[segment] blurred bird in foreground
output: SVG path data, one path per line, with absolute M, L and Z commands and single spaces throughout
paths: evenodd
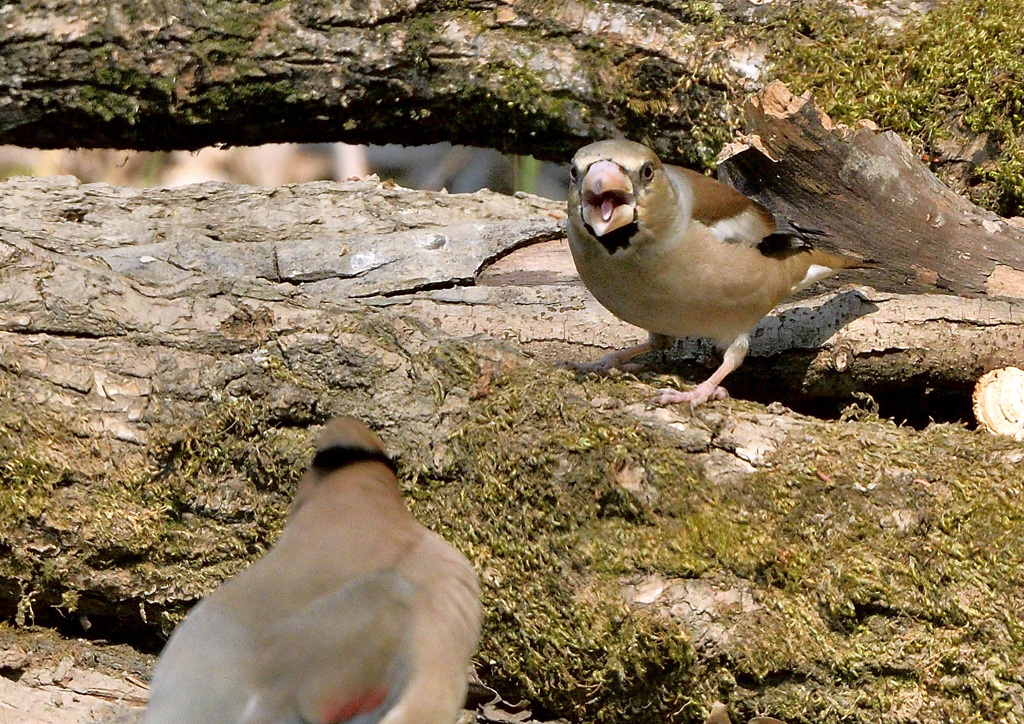
M 731 720 L 728 714 L 728 709 L 725 704 L 719 702 L 715 702 L 712 707 L 711 711 L 703 724 L 731 724 Z M 784 724 L 779 720 L 772 717 L 762 716 L 757 716 L 748 720 L 748 724 Z
M 417 522 L 405 507 L 391 461 L 377 435 L 355 418 L 337 418 L 324 426 L 313 461 L 300 484 L 284 531 L 266 556 L 203 599 L 172 634 L 155 668 L 146 724 L 370 724 L 453 724 L 465 700 L 468 664 L 478 638 L 481 620 L 477 575 L 467 559 L 452 546 Z
M 570 250 L 582 280 L 598 301 L 616 316 L 649 332 L 649 342 L 609 354 L 595 363 L 572 365 L 582 370 L 608 370 L 639 355 L 668 346 L 676 337 L 706 337 L 725 350 L 723 362 L 709 378 L 686 393 L 670 389 L 659 390 L 659 404 L 687 402 L 694 408 L 710 399 L 722 399 L 728 395 L 721 383 L 746 357 L 752 327 L 785 298 L 840 270 L 872 265 L 860 260 L 812 248 L 806 233 L 776 218 L 767 208 L 720 182 L 687 169 L 666 165 L 646 146 L 625 140 L 606 140 L 578 150 L 571 164 L 568 204 Z

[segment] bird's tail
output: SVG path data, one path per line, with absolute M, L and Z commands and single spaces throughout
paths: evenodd
M 858 269 L 863 268 L 867 269 L 876 268 L 880 266 L 879 262 L 867 259 L 861 259 L 849 256 L 836 254 L 814 248 L 811 252 L 811 257 L 810 261 L 812 265 L 819 265 L 836 271 L 844 269 Z

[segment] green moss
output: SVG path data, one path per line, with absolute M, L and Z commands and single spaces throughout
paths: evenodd
M 942 719 L 994 721 L 1011 701 L 1002 688 L 1018 675 L 1005 669 L 997 675 L 982 662 L 1020 655 L 1020 644 L 1005 638 L 1007 605 L 1024 582 L 1024 505 L 1016 495 L 1022 482 L 1008 457 L 978 450 L 994 441 L 956 427 L 934 426 L 918 436 L 877 421 L 851 431 L 835 424 L 812 426 L 807 435 L 819 443 L 816 450 L 777 459 L 774 471 L 758 475 L 763 479 L 795 481 L 771 507 L 764 529 L 770 568 L 784 567 L 784 576 L 761 574 L 772 586 L 765 590 L 766 602 L 785 610 L 785 617 L 765 616 L 757 645 L 744 651 L 749 673 L 761 678 L 785 670 L 849 683 L 880 699 L 864 701 L 847 715 L 857 720 L 885 710 L 885 681 L 934 694 L 948 688 L 951 664 L 966 689 L 946 698 Z M 807 710 L 805 703 L 780 701 L 775 713 L 785 719 Z M 866 447 L 866 440 L 890 437 L 882 447 Z M 1009 451 L 1008 443 L 994 442 Z
M 658 63 L 635 59 L 615 60 L 614 70 L 607 71 L 614 79 L 614 101 L 624 105 L 626 111 L 620 119 L 620 129 L 627 137 L 649 145 L 666 158 L 681 160 L 688 165 L 709 168 L 724 144 L 731 139 L 738 129 L 741 113 L 724 90 L 725 82 L 718 78 L 694 78 L 687 68 L 667 62 Z M 667 114 L 670 108 L 677 120 L 684 117 L 688 132 L 683 146 L 666 147 L 656 121 L 651 121 Z M 696 42 L 707 43 L 715 36 L 710 36 Z M 600 82 L 595 81 L 595 87 L 600 87 Z
M 698 456 L 681 451 L 673 429 L 642 423 L 626 408 L 588 402 L 602 396 L 628 405 L 649 399 L 651 386 L 628 376 L 575 376 L 511 356 L 482 370 L 477 347 L 448 342 L 409 356 L 417 395 L 435 394 L 446 411 L 436 425 L 446 435 L 429 446 L 395 435 L 403 489 L 413 513 L 468 554 L 481 575 L 486 625 L 477 661 L 484 680 L 508 698 L 529 697 L 538 713 L 580 722 L 697 722 L 715 698 L 727 700 L 737 719 L 757 713 L 823 724 L 912 721 L 923 705 L 935 721 L 1007 721 L 1023 679 L 1024 631 L 1018 612 L 1024 585 L 1024 487 L 1012 443 L 949 425 L 913 431 L 867 415 L 855 422 L 802 422 L 765 468 L 738 481 L 708 478 Z M 275 427 L 275 413 L 259 400 L 228 400 L 195 408 L 196 419 L 179 430 L 155 429 L 150 447 L 119 445 L 116 461 L 101 440 L 84 443 L 61 421 L 23 400 L 6 373 L 0 373 L 0 470 L 5 474 L 0 544 L 14 553 L 0 564 L 0 580 L 23 584 L 10 614 L 26 620 L 55 606 L 89 616 L 98 599 L 126 599 L 125 610 L 138 610 L 141 589 L 150 618 L 169 630 L 187 603 L 261 554 L 276 536 L 313 443 L 310 429 Z M 624 591 L 650 575 L 674 584 L 742 592 L 746 603 L 720 613 L 711 641 L 691 640 L 684 608 L 630 604 Z M 703 419 L 711 429 L 718 414 L 757 421 L 764 409 L 731 400 L 709 409 Z M 642 467 L 646 496 L 631 492 L 618 482 L 623 468 Z M 123 589 L 98 589 L 88 581 L 98 572 L 128 579 Z M 269 365 L 265 375 L 297 384 L 304 377 Z M 395 331 L 382 324 L 363 331 L 387 345 Z M 55 552 L 38 553 L 49 537 L 61 544 Z M 334 404 L 330 385 L 324 384 L 325 407 Z
M 436 14 L 409 18 L 402 22 L 403 64 L 409 71 L 406 81 L 419 89 L 420 95 L 431 99 L 427 108 L 414 112 L 445 116 L 461 135 L 489 135 L 500 150 L 521 150 L 526 142 L 539 158 L 565 159 L 593 129 L 590 116 L 595 110 L 614 119 L 619 131 L 631 138 L 647 142 L 672 159 L 708 166 L 726 140 L 732 137 L 739 115 L 728 99 L 721 77 L 694 79 L 691 64 L 663 59 L 654 63 L 649 55 L 632 53 L 621 45 L 603 43 L 599 38 L 569 31 L 540 6 L 533 8 L 530 27 L 491 27 L 493 12 L 458 11 L 457 23 L 470 26 L 468 32 L 489 35 L 484 47 L 501 47 L 501 51 L 486 59 L 487 73 L 471 79 L 449 75 L 443 58 L 436 50 L 449 42 L 438 34 L 443 26 Z M 594 97 L 582 103 L 566 94 L 550 93 L 551 74 L 536 63 L 569 41 L 581 55 L 577 68 L 566 70 L 572 74 L 585 73 Z M 671 10 L 675 20 L 691 26 L 695 36 L 693 58 L 723 39 L 728 22 L 709 2 L 676 3 Z M 670 113 L 688 118 L 692 129 L 681 148 L 672 148 L 658 142 L 658 119 Z M 638 8 L 635 12 L 655 15 L 671 29 L 674 24 L 656 10 Z M 451 106 L 477 109 L 473 114 L 450 117 Z M 381 44 L 386 43 L 392 30 L 386 25 L 378 31 Z M 518 50 L 520 58 L 508 58 L 506 53 Z M 722 117 L 729 119 L 723 128 Z
M 200 420 L 182 430 L 154 430 L 150 448 L 93 442 L 72 433 L 67 422 L 15 395 L 10 377 L 0 377 L 0 404 L 5 410 L 0 422 L 0 547 L 15 552 L 0 565 L 0 578 L 44 593 L 44 603 L 67 610 L 78 605 L 80 593 L 91 590 L 95 571 L 126 570 L 138 577 L 133 584 L 146 589 L 176 568 L 188 569 L 187 577 L 177 585 L 197 597 L 267 548 L 281 527 L 293 489 L 313 443 L 303 431 L 277 428 L 267 423 L 271 413 L 261 404 L 235 400 L 211 406 Z M 132 598 L 131 578 L 120 579 L 128 587 L 114 595 Z M 180 607 L 168 621 L 180 619 Z M 28 543 L 39 556 L 25 549 Z
M 244 113 L 251 109 L 263 112 L 268 108 L 286 106 L 295 101 L 295 85 L 287 81 L 279 81 L 247 78 L 243 81 L 207 86 L 202 95 L 182 110 L 186 118 L 197 123 L 204 123 L 220 114 L 231 113 Z M 232 78 L 242 77 L 233 73 Z
M 542 703 L 548 712 L 577 721 L 699 721 L 712 698 L 725 698 L 740 712 L 768 711 L 789 721 L 873 721 L 923 695 L 945 718 L 990 721 L 1010 706 L 1019 671 L 1004 663 L 1024 652 L 1004 622 L 1015 619 L 1014 602 L 1024 581 L 1024 498 L 1019 474 L 1003 453 L 1014 446 L 955 427 L 936 426 L 920 434 L 874 418 L 852 423 L 811 423 L 803 434 L 811 444 L 794 443 L 741 486 L 723 486 L 692 467 L 665 433 L 590 407 L 577 394 L 608 395 L 632 402 L 643 398 L 643 388 L 626 380 L 587 380 L 582 387 L 546 369 L 518 367 L 497 378 L 454 437 L 446 467 L 420 471 L 410 491 L 417 515 L 452 539 L 476 562 L 484 582 L 487 617 L 480 659 L 488 683 Z M 711 655 L 697 651 L 677 623 L 648 609 L 624 605 L 623 586 L 648 574 L 751 588 L 757 608 L 725 624 L 731 634 Z M 615 485 L 615 472 L 626 457 L 645 468 L 653 500 L 640 501 Z M 451 386 L 474 376 L 447 357 L 441 368 L 452 370 Z
M 911 19 L 898 33 L 886 34 L 872 20 L 851 17 L 846 9 L 826 0 L 792 4 L 771 33 L 776 76 L 788 83 L 796 93 L 809 89 L 830 116 L 849 125 L 865 117 L 906 137 L 929 157 L 937 154 L 939 140 L 946 138 L 969 138 L 969 134 L 986 133 L 999 151 L 994 163 L 977 169 L 975 199 L 1005 214 L 1021 214 L 1024 195 L 1024 149 L 1018 139 L 1024 129 L 1024 55 L 1024 6 L 1016 0 L 955 0 L 940 5 L 918 19 Z
M 449 468 L 421 472 L 415 487 L 430 484 L 432 493 L 426 500 L 414 495 L 414 513 L 461 544 L 481 570 L 488 613 L 483 647 L 479 656 L 491 685 L 510 688 L 561 715 L 580 720 L 655 722 L 689 704 L 691 646 L 686 636 L 658 616 L 624 613 L 619 573 L 635 564 L 636 549 L 622 548 L 602 530 L 625 518 L 641 522 L 647 515 L 641 507 L 623 499 L 604 460 L 608 447 L 642 448 L 646 436 L 634 429 L 618 429 L 598 421 L 598 413 L 584 406 L 567 404 L 557 388 L 532 370 L 520 368 L 501 377 L 473 410 L 471 418 L 449 442 L 452 449 Z M 449 359 L 442 368 L 459 372 Z M 622 384 L 624 394 L 636 395 Z
M 110 58 L 116 58 L 119 50 L 108 43 L 103 43 L 89 50 L 90 62 L 95 69 L 93 82 L 78 89 L 78 102 L 83 112 L 107 122 L 116 120 L 132 125 L 137 121 L 143 106 L 151 102 L 164 106 L 173 95 L 174 83 L 172 79 L 153 74 L 139 72 L 137 68 L 112 62 Z
M 181 7 L 186 25 L 196 28 L 189 37 L 190 54 L 198 60 L 194 67 L 171 74 L 138 70 L 143 58 L 126 56 L 124 47 L 112 42 L 106 30 L 100 28 L 87 46 L 88 64 L 94 69 L 90 83 L 78 85 L 75 92 L 77 112 L 102 120 L 132 126 L 155 111 L 183 114 L 184 119 L 207 123 L 209 118 L 245 112 L 248 107 L 265 108 L 287 100 L 294 95 L 294 84 L 269 82 L 258 58 L 253 58 L 253 43 L 259 39 L 266 43 L 275 42 L 274 33 L 285 32 L 276 16 L 287 4 L 279 1 L 265 4 L 210 2 L 192 7 Z M 130 3 L 121 8 L 129 22 L 142 20 Z M 158 36 L 153 42 L 166 42 Z M 196 79 L 189 74 L 205 75 Z M 205 89 L 200 97 L 196 89 Z

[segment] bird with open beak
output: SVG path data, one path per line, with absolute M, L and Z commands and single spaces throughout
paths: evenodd
M 405 506 L 391 461 L 378 437 L 357 419 L 345 417 L 328 422 L 321 434 L 313 462 L 300 483 L 288 521 L 277 543 L 264 557 L 205 597 L 175 630 L 156 663 L 145 720 L 149 724 L 451 724 L 455 723 L 467 692 L 467 668 L 479 635 L 481 616 L 477 575 L 468 560 L 455 548 L 416 521 Z
M 609 354 L 594 363 L 572 365 L 581 370 L 608 370 L 642 354 L 668 346 L 674 337 L 708 337 L 724 350 L 724 360 L 711 376 L 689 391 L 659 390 L 659 404 L 686 402 L 693 407 L 728 395 L 720 383 L 741 364 L 747 353 L 752 327 L 785 298 L 842 269 L 871 266 L 860 260 L 814 249 L 804 233 L 778 220 L 768 209 L 730 187 L 694 171 L 663 164 L 651 148 L 625 140 L 609 140 L 587 145 L 576 153 L 571 165 L 568 201 L 568 235 L 572 256 L 583 282 L 600 303 L 620 319 L 649 331 L 648 342 Z

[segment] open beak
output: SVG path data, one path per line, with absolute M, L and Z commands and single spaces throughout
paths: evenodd
M 583 219 L 597 237 L 601 237 L 635 221 L 636 200 L 631 181 L 618 164 L 610 161 L 599 161 L 592 164 L 587 171 L 582 182 L 581 198 Z

